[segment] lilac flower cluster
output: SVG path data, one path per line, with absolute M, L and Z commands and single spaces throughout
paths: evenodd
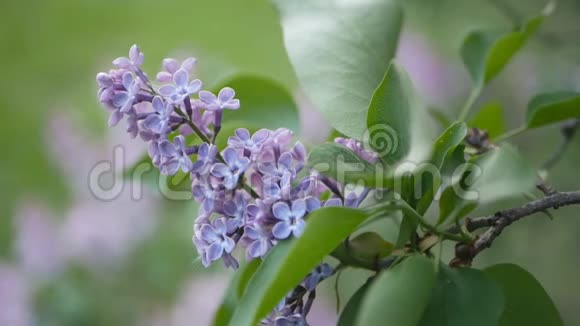
M 181 170 L 191 176 L 193 197 L 201 204 L 194 225 L 193 241 L 205 267 L 221 259 L 227 267 L 238 268 L 239 264 L 233 254 L 236 248 L 244 248 L 248 260 L 264 257 L 278 242 L 291 237 L 300 237 L 304 230 L 309 212 L 325 206 L 342 206 L 357 207 L 368 193 L 341 195 L 339 184 L 305 168 L 307 152 L 300 142 L 292 142 L 293 132 L 284 128 L 273 130 L 262 129 L 253 133 L 243 128 L 237 129 L 227 142 L 228 146 L 220 150 L 215 146 L 215 140 L 221 128 L 223 111 L 240 109 L 240 101 L 235 98 L 235 91 L 227 86 L 216 95 L 204 89 L 201 81 L 190 76 L 197 61 L 193 57 L 180 62 L 174 59 L 163 59 L 163 70 L 155 76 L 161 87 L 156 88 L 141 68 L 144 56 L 135 44 L 130 50 L 128 58 L 124 57 L 114 60 L 115 69 L 97 74 L 99 102 L 110 112 L 109 126 L 115 126 L 125 118 L 127 122 L 127 131 L 133 138 L 139 135 L 142 140 L 148 143 L 148 152 L 152 162 L 164 175 L 172 175 Z M 322 265 L 305 278 L 302 294 L 313 292 L 317 284 L 333 272 L 328 265 Z M 279 325 L 275 320 L 299 320 L 300 314 L 295 304 L 291 310 L 287 305 L 277 310 L 270 320 Z M 376 161 L 376 155 L 363 149 L 360 143 L 347 139 L 336 140 L 369 161 Z M 331 194 L 324 200 L 319 199 L 323 193 Z

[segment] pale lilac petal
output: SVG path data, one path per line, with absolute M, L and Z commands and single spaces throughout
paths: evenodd
M 238 177 L 234 175 L 231 174 L 224 177 L 224 182 L 223 180 L 224 186 L 228 189 L 232 189 L 236 188 L 238 180 Z
M 292 216 L 292 213 L 289 206 L 284 202 L 279 202 L 275 204 L 274 204 L 272 208 L 274 216 L 278 219 L 282 221 L 289 221 Z
M 296 199 L 292 204 L 292 212 L 294 216 L 294 217 L 299 218 L 303 217 L 305 215 L 306 211 L 306 204 L 304 200 L 302 199 Z
M 133 73 L 127 72 L 123 75 L 122 79 L 122 83 L 124 88 L 129 91 L 130 90 L 133 88 L 134 84 L 134 78 L 132 74 Z
M 116 126 L 122 118 L 123 117 L 123 113 L 117 110 L 111 113 L 108 120 L 108 126 L 111 127 Z
M 216 241 L 220 238 L 219 234 L 211 225 L 205 224 L 201 227 L 201 235 L 202 239 L 208 242 L 212 242 Z
M 189 156 L 184 156 L 180 159 L 181 167 L 181 168 L 184 173 L 188 173 L 192 170 L 193 164 Z
M 181 88 L 186 88 L 187 86 L 189 77 L 187 71 L 183 70 L 184 69 L 180 69 L 174 74 L 173 79 L 175 85 Z
M 181 65 L 181 69 L 183 69 L 189 72 L 191 72 L 195 66 L 197 62 L 196 58 L 190 57 L 186 59 L 185 59 Z
M 276 175 L 277 173 L 277 169 L 274 163 L 270 162 L 266 162 L 258 165 L 258 170 L 264 174 L 269 175 Z
M 244 236 L 250 239 L 255 240 L 260 238 L 260 234 L 255 228 L 250 226 L 246 226 L 244 229 Z
M 324 203 L 324 207 L 331 207 L 338 206 L 342 206 L 342 201 L 338 198 L 331 198 Z
M 143 54 L 140 50 L 136 44 L 135 44 L 130 48 L 129 57 L 131 61 L 132 61 L 134 65 L 139 66 L 143 63 L 144 59 L 144 55 Z
M 211 171 L 212 175 L 213 175 L 217 177 L 222 178 L 231 174 L 231 173 L 229 169 L 225 164 L 221 163 L 217 163 L 212 167 Z
M 128 58 L 124 57 L 119 57 L 113 61 L 113 66 L 114 64 L 117 68 L 124 69 L 129 69 L 132 67 L 131 62 Z
M 197 93 L 201 90 L 202 86 L 202 82 L 199 79 L 195 79 L 189 84 L 188 89 L 187 88 L 189 94 L 193 94 Z
M 213 242 L 209 247 L 207 251 L 208 258 L 210 261 L 214 261 L 219 259 L 222 255 L 223 253 L 223 249 L 222 245 L 216 242 Z
M 165 175 L 174 175 L 178 170 L 180 166 L 180 163 L 176 160 L 171 160 L 171 161 L 164 163 L 161 168 L 161 173 Z
M 268 138 L 270 131 L 266 129 L 260 129 L 252 136 L 252 140 L 256 143 L 261 143 Z
M 218 95 L 218 99 L 220 103 L 225 103 L 233 99 L 235 95 L 235 91 L 232 88 L 228 87 L 223 87 L 225 88 L 221 89 Z
M 174 144 L 173 144 L 167 140 L 165 140 L 159 143 L 159 150 L 161 155 L 168 157 L 172 157 L 176 155 L 177 153 L 177 151 Z
M 289 237 L 292 231 L 288 223 L 286 222 L 279 222 L 273 227 L 272 232 L 273 236 L 278 239 L 285 239 Z
M 170 85 L 165 85 L 159 88 L 159 93 L 162 95 L 167 97 L 173 95 L 176 91 L 176 89 L 174 85 L 168 84 Z
M 310 196 L 305 199 L 306 207 L 307 211 L 310 212 L 311 212 L 319 208 L 320 208 L 320 201 L 315 197 Z
M 154 114 L 150 114 L 143 122 L 143 127 L 152 131 L 158 134 L 162 132 L 163 126 L 162 122 L 159 116 Z
M 227 147 L 223 152 L 223 157 L 228 166 L 234 166 L 238 161 L 238 154 L 236 150 L 230 147 Z
M 170 76 L 177 71 L 180 67 L 179 63 L 176 59 L 170 58 L 165 58 L 164 60 L 163 58 L 162 65 L 163 67 L 169 74 L 170 72 Z
M 223 206 L 224 213 L 228 215 L 229 216 L 236 216 L 238 212 L 238 208 L 235 202 L 231 200 L 229 200 L 225 202 Z
M 259 241 L 259 240 L 251 243 L 248 247 L 248 255 L 253 258 L 256 258 L 264 256 L 267 252 L 268 250 L 268 246 L 266 242 L 264 241 Z
M 280 157 L 278 160 L 278 165 L 285 168 L 285 169 L 289 169 L 291 167 L 293 160 L 292 155 L 288 152 L 284 152 Z
M 97 82 L 100 87 L 108 87 L 112 86 L 114 82 L 110 75 L 102 72 L 100 73 L 98 73 L 96 77 Z
M 248 130 L 244 128 L 239 128 L 235 130 L 235 133 L 237 137 L 244 141 L 246 141 L 250 139 L 250 134 Z
M 227 228 L 225 221 L 225 218 L 219 218 L 215 220 L 213 224 L 215 229 L 218 234 L 223 234 L 226 232 Z
M 208 104 L 215 104 L 216 100 L 216 98 L 214 94 L 208 91 L 200 91 L 198 95 L 200 100 L 205 103 Z
M 185 143 L 185 139 L 184 136 L 180 135 L 176 137 L 175 136 L 174 142 L 175 146 L 182 151 L 185 151 L 185 147 L 186 147 Z
M 155 96 L 152 101 L 152 106 L 155 112 L 156 112 L 159 114 L 163 114 L 165 111 L 165 105 L 161 97 L 157 96 Z
M 235 242 L 231 238 L 227 237 L 224 242 L 223 245 L 223 247 L 226 253 L 230 253 L 234 250 L 235 246 Z
M 303 233 L 306 226 L 306 224 L 304 220 L 300 219 L 296 221 L 296 223 L 293 228 L 292 232 L 295 237 L 300 237 Z
M 226 109 L 235 110 L 239 109 L 240 107 L 240 102 L 238 99 L 234 99 L 222 104 L 222 108 Z
M 113 105 L 118 108 L 121 107 L 126 104 L 129 100 L 129 95 L 127 92 L 123 91 L 118 91 L 113 97 Z
M 156 78 L 159 82 L 167 83 L 172 81 L 172 74 L 168 72 L 164 71 L 157 73 Z

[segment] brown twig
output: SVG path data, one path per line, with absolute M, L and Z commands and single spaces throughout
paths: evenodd
M 470 265 L 472 260 L 477 254 L 491 246 L 493 242 L 503 231 L 506 227 L 523 218 L 551 208 L 556 209 L 560 207 L 569 205 L 580 204 L 580 191 L 572 192 L 555 192 L 540 199 L 529 202 L 519 207 L 499 211 L 492 215 L 476 218 L 466 220 L 465 226 L 470 232 L 487 227 L 489 228 L 483 233 L 471 244 L 460 243 L 456 248 L 456 256 L 451 263 L 453 265 Z M 448 230 L 449 233 L 458 233 L 457 227 L 453 227 Z

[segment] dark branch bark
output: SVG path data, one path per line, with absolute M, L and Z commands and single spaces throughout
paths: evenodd
M 492 245 L 493 241 L 501 234 L 506 227 L 523 218 L 552 208 L 556 209 L 560 207 L 577 204 L 580 204 L 580 191 L 572 192 L 555 192 L 540 199 L 529 202 L 519 207 L 498 211 L 493 215 L 466 220 L 466 227 L 470 232 L 487 227 L 489 228 L 477 238 L 473 244 L 459 244 L 456 249 L 456 258 L 452 262 L 452 264 L 465 265 L 469 265 L 474 257 L 479 253 Z M 456 233 L 460 231 L 456 227 L 452 227 L 447 232 Z M 457 256 L 460 251 L 460 257 Z

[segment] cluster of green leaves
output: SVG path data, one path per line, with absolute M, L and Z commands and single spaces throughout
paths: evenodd
M 216 319 L 216 325 L 254 325 L 262 318 L 319 263 L 329 255 L 338 259 L 341 267 L 365 268 L 377 272 L 351 298 L 341 313 L 339 325 L 369 325 L 382 324 L 405 325 L 561 325 L 562 321 L 552 301 L 538 282 L 525 270 L 513 264 L 494 265 L 483 270 L 447 267 L 427 253 L 437 241 L 451 240 L 463 242 L 472 241 L 473 235 L 463 232 L 457 235 L 444 232 L 448 226 L 457 224 L 477 206 L 527 192 L 534 187 L 536 170 L 511 145 L 490 146 L 480 153 L 464 142 L 470 127 L 486 130 L 494 139 L 504 140 L 522 131 L 580 116 L 578 92 L 562 92 L 538 95 L 530 102 L 525 125 L 513 131 L 505 131 L 501 105 L 494 102 L 484 106 L 472 120 L 465 121 L 480 92 L 495 77 L 541 25 L 549 10 L 506 33 L 475 31 L 468 35 L 460 53 L 475 86 L 457 122 L 439 119 L 446 128 L 436 140 L 430 140 L 430 156 L 410 167 L 402 170 L 423 128 L 413 117 L 426 115 L 414 93 L 411 81 L 403 68 L 393 61 L 402 22 L 402 10 L 395 2 L 376 0 L 356 2 L 310 0 L 299 2 L 274 0 L 281 18 L 286 49 L 303 89 L 339 133 L 363 141 L 380 155 L 380 163 L 371 165 L 346 148 L 337 144 L 323 144 L 313 149 L 309 156 L 309 165 L 324 174 L 345 184 L 360 184 L 381 191 L 386 188 L 395 191 L 395 195 L 373 205 L 356 209 L 331 207 L 323 208 L 309 214 L 305 233 L 299 238 L 280 242 L 260 263 L 252 262 L 235 278 Z M 402 214 L 397 242 L 390 243 L 374 232 L 362 233 L 344 242 L 363 225 L 380 218 L 393 217 Z M 387 126 L 396 136 L 397 144 L 385 152 L 382 143 L 375 141 L 382 130 L 376 126 Z M 440 192 L 438 220 L 432 224 L 425 215 L 431 204 Z M 420 231 L 435 235 L 435 242 L 417 243 Z M 380 261 L 392 255 L 394 263 L 381 266 Z

